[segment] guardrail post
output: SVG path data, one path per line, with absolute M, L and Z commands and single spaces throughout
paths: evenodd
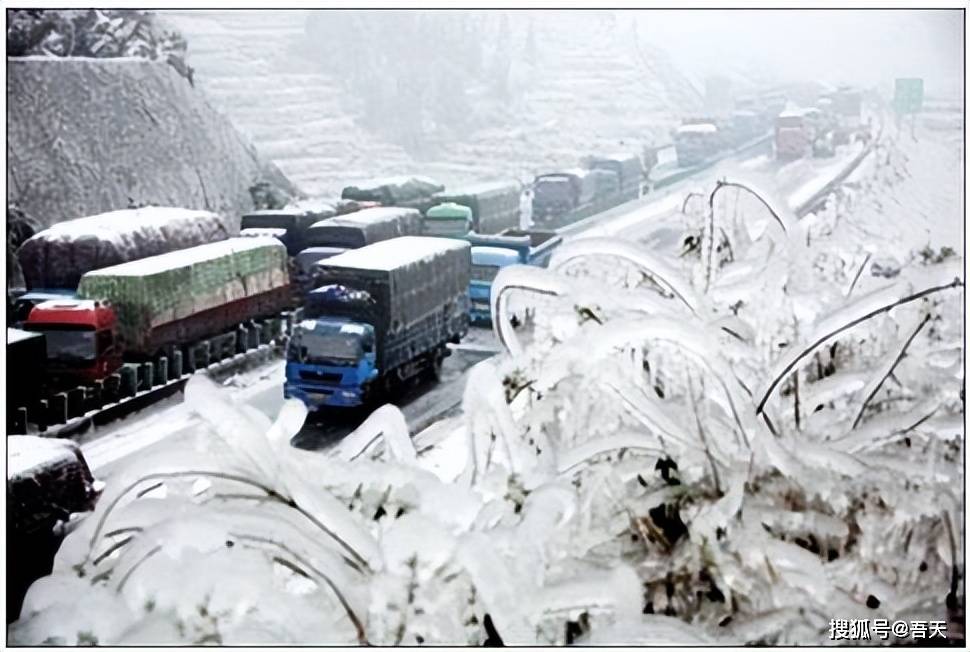
M 85 397 L 84 388 L 79 386 L 66 392 L 67 404 L 67 414 L 68 418 L 73 418 L 83 416 L 84 412 L 84 399 Z
M 168 380 L 174 380 L 178 379 L 182 376 L 183 370 L 183 355 L 181 350 L 177 349 L 172 353 L 172 363 L 169 369 Z
M 168 380 L 168 369 L 169 365 L 168 360 L 168 356 L 161 356 L 155 361 L 154 385 L 157 386 L 166 384 Z
M 254 349 L 258 347 L 260 343 L 260 327 L 254 322 L 250 322 L 247 327 L 247 349 Z
M 154 366 L 152 362 L 145 362 L 138 366 L 138 384 L 139 390 L 149 390 L 153 387 L 154 373 Z
M 94 381 L 93 385 L 90 388 L 90 394 L 87 401 L 87 409 L 90 410 L 100 409 L 104 403 L 104 381 L 99 379 Z
M 238 330 L 227 334 L 222 339 L 220 355 L 220 359 L 224 359 L 232 356 L 239 351 L 237 351 L 238 344 L 240 340 Z
M 128 365 L 121 368 L 121 380 L 119 388 L 119 399 L 123 398 L 132 397 L 137 393 L 137 375 L 136 368 Z
M 53 424 L 64 424 L 67 420 L 67 395 L 62 391 L 51 396 L 49 403 L 49 414 L 48 421 Z
M 115 373 L 108 376 L 104 381 L 103 396 L 103 403 L 113 403 L 118 401 L 119 397 L 121 382 L 121 378 L 120 373 Z
M 210 360 L 210 340 L 204 340 L 197 345 L 193 351 L 194 369 L 204 368 L 208 367 Z
M 49 403 L 47 399 L 42 399 L 37 402 L 36 407 L 33 413 L 35 417 L 34 423 L 35 422 L 40 432 L 44 432 L 47 430 L 49 409 Z
M 247 350 L 249 339 L 247 325 L 241 324 L 236 328 L 236 342 L 235 353 L 243 353 Z

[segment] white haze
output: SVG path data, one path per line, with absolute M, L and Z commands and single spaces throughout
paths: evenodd
M 657 10 L 630 12 L 629 18 L 637 22 L 639 31 L 645 38 L 668 51 L 673 60 L 696 79 L 713 74 L 722 74 L 726 68 L 748 77 L 858 84 L 886 89 L 896 77 L 921 77 L 925 79 L 927 95 L 958 97 L 963 93 L 963 16 L 961 10 L 867 10 Z

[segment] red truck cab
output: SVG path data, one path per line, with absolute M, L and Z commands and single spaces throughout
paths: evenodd
M 22 327 L 25 330 L 44 333 L 47 344 L 47 369 L 49 377 L 89 382 L 107 377 L 122 365 L 122 352 L 116 336 L 117 315 L 108 302 L 70 299 L 45 301 L 32 309 Z

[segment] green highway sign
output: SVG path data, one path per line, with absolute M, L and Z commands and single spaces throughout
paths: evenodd
M 896 112 L 900 114 L 915 113 L 921 109 L 923 100 L 923 79 L 919 78 L 896 78 L 895 83 L 894 108 Z

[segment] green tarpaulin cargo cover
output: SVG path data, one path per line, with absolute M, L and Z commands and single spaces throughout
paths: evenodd
M 287 254 L 284 246 L 278 240 L 267 238 L 234 238 L 228 240 L 152 257 L 91 272 L 83 276 L 78 287 L 79 298 L 107 300 L 113 304 L 118 316 L 118 328 L 128 350 L 149 352 L 153 329 L 235 302 L 288 287 Z
M 434 193 L 443 191 L 445 187 L 433 179 L 422 176 L 399 176 L 376 179 L 358 183 L 344 188 L 341 195 L 342 199 L 362 201 L 375 201 L 387 206 L 394 206 L 431 197 Z

